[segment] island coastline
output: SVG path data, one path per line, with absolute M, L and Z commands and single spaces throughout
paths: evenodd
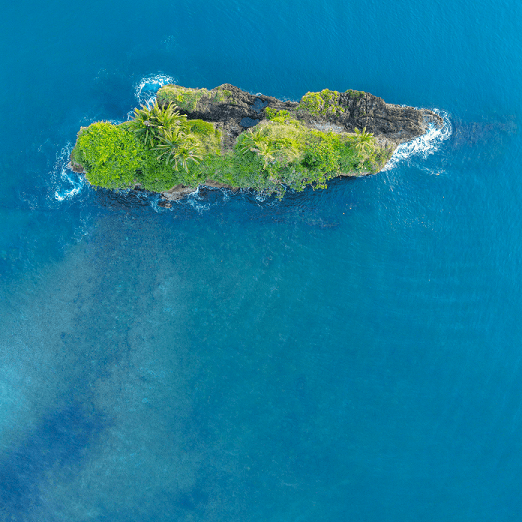
M 287 187 L 301 190 L 310 185 L 315 188 L 325 188 L 328 180 L 341 176 L 362 176 L 380 172 L 399 145 L 421 136 L 432 126 L 441 127 L 444 121 L 433 111 L 391 104 L 369 93 L 351 90 L 340 92 L 326 89 L 305 94 L 299 102 L 282 100 L 261 94 L 251 94 L 230 84 L 224 84 L 211 90 L 188 88 L 170 84 L 159 89 L 155 103 L 135 110 L 134 119 L 116 126 L 108 122 L 98 122 L 80 130 L 69 164 L 75 172 L 83 173 L 91 185 L 108 188 L 144 189 L 161 194 L 162 206 L 170 206 L 171 202 L 185 197 L 202 186 L 235 190 L 248 188 L 282 197 Z M 115 163 L 108 172 L 106 163 Z M 148 162 L 144 167 L 144 156 Z

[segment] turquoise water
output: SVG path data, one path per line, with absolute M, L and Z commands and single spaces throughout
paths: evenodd
M 375 521 L 518 521 L 522 508 L 522 349 L 520 136 L 522 15 L 519 3 L 446 1 L 350 2 L 188 2 L 23 2 L 4 7 L 5 26 L 0 37 L 1 102 L 0 161 L 0 519 L 19 522 L 236 521 L 304 522 Z M 246 90 L 291 99 L 321 88 L 366 90 L 390 102 L 440 110 L 446 118 L 445 130 L 401 151 L 386 171 L 368 178 L 334 180 L 327 191 L 307 191 L 276 200 L 206 189 L 164 210 L 152 196 L 94 191 L 65 166 L 79 126 L 101 119 L 120 121 L 167 80 L 191 87 L 213 87 L 228 81 Z

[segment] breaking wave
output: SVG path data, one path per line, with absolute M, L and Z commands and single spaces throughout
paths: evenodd
M 54 199 L 61 202 L 67 199 L 70 199 L 80 193 L 85 184 L 85 180 L 84 177 L 72 171 L 69 166 L 69 159 L 73 147 L 71 143 L 67 143 L 67 145 L 61 149 L 53 168 L 52 177 L 55 181 L 56 189 L 54 195 Z
M 396 150 L 390 160 L 386 165 L 383 170 L 389 170 L 394 168 L 400 163 L 410 160 L 415 157 L 420 157 L 424 159 L 438 151 L 443 142 L 447 140 L 451 135 L 453 131 L 452 125 L 448 113 L 441 110 L 433 109 L 433 111 L 443 119 L 443 124 L 439 129 L 432 123 L 428 128 L 427 132 L 421 136 L 409 142 L 401 144 Z
M 161 197 L 159 194 L 150 199 L 150 204 L 154 211 L 157 212 L 171 211 L 180 207 L 192 207 L 199 215 L 206 211 L 210 210 L 212 204 L 208 201 L 205 201 L 204 197 L 201 193 L 201 186 L 198 186 L 194 192 L 188 194 L 182 198 L 177 200 L 173 200 L 168 207 L 160 205 Z
M 176 80 L 170 76 L 162 74 L 157 74 L 144 77 L 135 85 L 135 96 L 140 105 L 144 105 L 153 102 L 155 99 L 157 91 L 163 86 L 169 84 L 176 83 Z

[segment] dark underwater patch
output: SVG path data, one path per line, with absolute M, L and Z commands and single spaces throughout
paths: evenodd
M 80 465 L 90 444 L 102 431 L 105 425 L 103 418 L 100 414 L 75 401 L 61 409 L 49 413 L 34 430 L 28 433 L 18 446 L 7 451 L 0 460 L 0 514 L 3 520 L 26 522 L 31 519 L 31 514 L 44 500 L 41 495 L 41 486 L 47 473 L 57 468 L 73 468 Z

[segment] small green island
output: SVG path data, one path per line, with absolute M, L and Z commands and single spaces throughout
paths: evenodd
M 77 172 L 83 172 L 90 185 L 111 189 L 140 189 L 163 194 L 164 200 L 176 200 L 196 190 L 199 185 L 237 189 L 248 188 L 281 198 L 288 188 L 299 192 L 309 185 L 315 188 L 326 188 L 328 180 L 340 176 L 358 176 L 376 173 L 382 169 L 399 144 L 423 134 L 430 124 L 442 125 L 440 117 L 431 111 L 386 104 L 383 100 L 365 92 L 349 90 L 343 93 L 326 89 L 305 94 L 299 102 L 284 101 L 268 96 L 251 94 L 228 83 L 211 90 L 186 88 L 176 85 L 166 85 L 159 90 L 155 102 L 136 109 L 131 120 L 118 124 L 102 121 L 81 128 L 71 155 L 71 168 Z

